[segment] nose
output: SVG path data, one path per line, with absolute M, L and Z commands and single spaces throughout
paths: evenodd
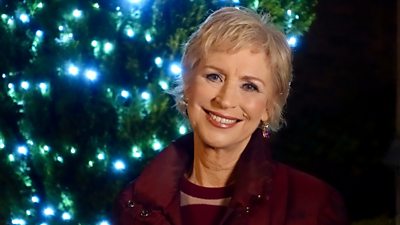
M 221 87 L 221 88 L 218 93 L 214 99 L 214 101 L 220 108 L 225 109 L 229 108 L 233 108 L 237 106 L 238 102 L 237 90 L 231 85 L 227 82 Z

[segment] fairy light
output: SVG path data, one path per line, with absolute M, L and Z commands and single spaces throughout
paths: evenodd
M 40 3 L 38 3 L 37 7 L 41 9 L 45 6 L 44 5 L 41 1 Z
M 73 76 L 74 76 L 78 75 L 79 71 L 79 68 L 76 66 L 72 64 L 70 65 L 69 65 L 68 69 L 68 73 Z
M 152 145 L 152 149 L 155 151 L 157 151 L 161 150 L 162 146 L 160 142 L 161 141 L 159 141 L 156 139 L 155 139 Z
M 154 60 L 155 63 L 157 67 L 161 68 L 163 64 L 163 61 L 161 57 L 156 57 Z
M 26 23 L 30 22 L 29 21 L 29 16 L 27 14 L 23 13 L 19 16 L 19 20 L 20 18 L 21 22 Z
M 4 149 L 5 147 L 4 139 L 1 137 L 0 138 L 0 149 Z
M 124 90 L 121 91 L 121 96 L 125 98 L 127 98 L 131 95 L 130 94 L 128 91 Z
M 42 82 L 39 84 L 39 88 L 42 94 L 44 95 L 48 93 L 48 85 L 46 83 Z
M 97 72 L 91 69 L 89 69 L 85 71 L 85 74 L 86 78 L 92 81 L 96 80 L 98 75 Z
M 130 0 L 130 2 L 134 4 L 138 4 L 141 3 L 141 0 Z
M 20 146 L 17 148 L 17 152 L 22 155 L 27 155 L 28 153 L 28 149 L 24 146 Z
M 35 34 L 36 34 L 36 36 L 40 38 L 43 37 L 43 33 L 44 35 L 43 31 L 39 30 L 37 30 Z
M 181 66 L 180 68 L 179 64 L 175 63 L 172 63 L 170 67 L 171 74 L 172 73 L 175 75 L 180 75 L 182 71 Z
M 39 203 L 40 201 L 39 197 L 37 196 L 32 196 L 31 199 L 32 202 L 35 203 Z
M 137 146 L 133 146 L 132 149 L 132 157 L 137 158 L 141 158 L 142 156 L 142 152 Z
M 29 82 L 26 81 L 22 81 L 21 84 L 21 88 L 25 89 L 23 90 L 28 90 L 30 86 Z
M 187 128 L 183 125 L 182 124 L 179 128 L 179 133 L 182 134 L 182 135 L 187 133 Z
M 31 210 L 26 210 L 26 215 L 28 215 L 28 216 L 32 215 L 32 214 Z
M 71 214 L 67 212 L 65 212 L 62 214 L 62 219 L 65 221 L 73 219 L 72 218 Z
M 14 162 L 15 160 L 15 158 L 13 154 L 9 154 L 8 157 L 8 159 L 10 162 Z
M 90 168 L 93 167 L 94 163 L 94 162 L 90 160 L 88 163 L 88 167 Z
M 169 87 L 168 83 L 162 80 L 160 81 L 158 82 L 160 83 L 158 83 L 160 87 L 164 90 L 167 90 Z
M 105 43 L 104 47 L 104 51 L 107 55 L 108 54 L 113 50 L 113 44 L 109 42 L 107 42 L 108 43 Z
M 59 31 L 63 31 L 64 30 L 64 26 L 60 25 L 58 28 Z
M 148 100 L 152 97 L 151 96 L 148 92 L 145 91 L 141 93 L 141 95 L 142 99 L 147 100 Z
M 113 165 L 116 170 L 121 171 L 125 169 L 126 168 L 125 164 L 122 160 L 118 160 L 116 161 L 115 161 Z
M 292 10 L 288 9 L 286 12 L 288 16 L 291 16 L 292 14 Z
M 57 156 L 56 159 L 58 162 L 63 163 L 64 161 L 63 157 L 59 156 Z
M 102 221 L 97 225 L 110 225 L 110 223 L 108 221 L 104 220 Z
M 73 154 L 75 154 L 77 152 L 76 148 L 72 147 L 70 149 L 70 153 Z
M 296 47 L 297 43 L 297 38 L 292 36 L 291 38 L 290 36 L 288 40 L 287 40 L 290 47 Z
M 11 222 L 12 224 L 19 225 L 25 225 L 26 223 L 26 221 L 20 218 L 14 218 L 16 219 L 12 219 Z
M 51 207 L 46 207 L 43 211 L 43 215 L 47 217 L 54 216 L 55 212 L 53 208 Z
M 134 37 L 135 33 L 133 29 L 131 28 L 127 28 L 126 31 L 126 35 L 131 38 Z
M 151 37 L 150 33 L 146 33 L 145 35 L 145 39 L 147 42 L 151 42 L 152 40 L 152 35 Z
M 94 8 L 99 9 L 100 7 L 101 6 L 97 3 L 94 3 L 93 6 Z
M 98 154 L 97 157 L 99 160 L 104 160 L 105 158 L 105 154 L 102 152 Z
M 75 9 L 74 11 L 73 9 L 72 15 L 76 18 L 80 18 L 82 15 L 82 11 L 77 9 Z

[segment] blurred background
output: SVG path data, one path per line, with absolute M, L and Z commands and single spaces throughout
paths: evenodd
M 164 92 L 173 87 L 173 79 L 182 72 L 179 63 L 182 44 L 209 12 L 222 6 L 244 6 L 269 13 L 273 22 L 287 34 L 288 41 L 294 52 L 294 81 L 285 114 L 287 125 L 272 137 L 275 158 L 322 179 L 338 190 L 344 198 L 353 225 L 378 225 L 395 224 L 396 186 L 395 167 L 390 163 L 384 163 L 384 158 L 396 163 L 398 150 L 392 146 L 396 138 L 396 55 L 400 48 L 396 42 L 399 10 L 395 0 L 373 1 L 349 0 L 186 0 L 87 0 L 83 1 L 37 0 L 0 0 L 0 224 L 109 224 L 112 203 L 119 190 L 138 175 L 145 164 L 174 139 L 190 131 L 189 127 L 173 107 L 173 99 Z

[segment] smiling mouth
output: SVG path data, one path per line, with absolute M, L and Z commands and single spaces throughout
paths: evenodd
M 241 121 L 242 120 L 230 117 L 228 118 L 224 116 L 218 115 L 217 114 L 207 110 L 204 111 L 210 116 L 208 117 L 211 122 L 213 122 L 214 125 L 218 125 L 222 127 L 229 127 L 235 125 L 236 123 Z

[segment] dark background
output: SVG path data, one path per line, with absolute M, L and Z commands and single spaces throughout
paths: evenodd
M 395 194 L 394 171 L 383 164 L 383 159 L 394 139 L 395 131 L 396 27 L 396 0 L 369 1 L 319 0 L 316 18 L 309 31 L 302 37 L 294 55 L 294 80 L 286 111 L 287 126 L 272 138 L 279 149 L 275 149 L 275 154 L 280 160 L 317 176 L 334 186 L 344 198 L 352 221 L 383 216 L 393 218 L 395 209 Z

